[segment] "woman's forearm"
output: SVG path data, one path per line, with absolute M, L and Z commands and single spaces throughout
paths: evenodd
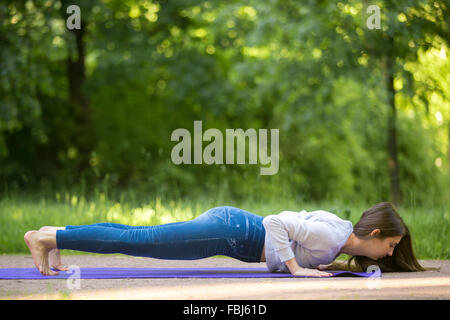
M 347 262 L 348 261 L 333 261 L 333 262 L 327 265 L 319 265 L 318 268 L 320 270 L 339 270 L 358 271 L 362 271 L 358 269 L 354 263 L 353 263 L 349 266 Z
M 286 261 L 285 262 L 285 263 L 289 270 L 291 274 L 295 274 L 301 268 L 298 264 L 295 258 L 295 257 L 290 259 Z

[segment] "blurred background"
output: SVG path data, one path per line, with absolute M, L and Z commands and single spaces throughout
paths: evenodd
M 376 1 L 217 0 L 213 1 L 169 0 L 57 0 L 13 1 L 0 1 L 0 207 L 3 231 L 19 222 L 22 229 L 61 223 L 106 220 L 133 223 L 158 223 L 193 217 L 212 205 L 237 205 L 265 214 L 281 210 L 311 208 L 329 209 L 346 218 L 357 220 L 365 207 L 381 201 L 389 201 L 402 208 L 422 208 L 421 214 L 431 216 L 431 208 L 438 211 L 424 234 L 439 228 L 435 241 L 421 252 L 436 252 L 436 241 L 441 241 L 437 256 L 448 256 L 448 215 L 450 188 L 450 51 L 450 5 L 446 0 Z M 271 176 L 260 175 L 260 165 L 174 165 L 170 156 L 175 143 L 170 138 L 173 130 L 184 127 L 193 133 L 193 120 L 202 120 L 203 129 L 218 128 L 224 133 L 226 128 L 280 129 L 279 173 Z M 66 11 L 70 5 L 80 6 L 81 29 L 68 30 L 66 23 L 71 14 Z M 21 251 L 24 245 L 3 234 L 2 243 L 12 251 Z M 379 7 L 379 28 L 373 26 L 377 12 L 367 10 L 371 4 Z M 173 216 L 161 219 L 162 207 Z

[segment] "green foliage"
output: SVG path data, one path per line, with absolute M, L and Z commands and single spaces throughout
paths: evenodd
M 373 30 L 366 28 L 367 12 L 361 1 L 187 1 L 118 0 L 74 1 L 49 0 L 45 1 L 1 1 L 0 9 L 0 191 L 12 190 L 81 188 L 87 194 L 97 188 L 108 190 L 133 188 L 143 193 L 165 194 L 177 197 L 230 196 L 238 202 L 249 197 L 261 202 L 288 196 L 297 201 L 365 201 L 371 203 L 389 199 L 389 183 L 387 141 L 388 95 L 384 84 L 386 71 L 395 74 L 397 110 L 397 126 L 400 180 L 405 205 L 436 205 L 448 203 L 449 178 L 448 145 L 449 101 L 448 4 L 444 1 L 379 1 L 382 29 Z M 202 120 L 205 128 L 280 129 L 280 170 L 275 176 L 261 176 L 256 165 L 175 165 L 170 161 L 172 131 L 177 128 L 193 129 L 193 120 Z M 76 33 L 65 28 L 66 8 L 71 3 L 81 7 L 84 51 L 82 56 Z M 68 61 L 84 63 L 85 74 L 76 79 L 68 70 Z M 436 50 L 443 53 L 436 59 L 428 55 Z M 70 88 L 80 83 L 78 97 Z M 386 65 L 386 56 L 393 57 L 394 65 Z M 442 120 L 434 121 L 438 112 Z

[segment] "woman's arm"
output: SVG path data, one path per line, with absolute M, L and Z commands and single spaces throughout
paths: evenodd
M 284 262 L 293 258 L 294 258 L 294 253 L 290 246 L 290 239 L 293 239 L 295 232 L 298 223 L 294 217 L 287 216 L 283 216 L 283 212 L 277 215 L 271 215 L 267 216 L 263 219 L 263 223 L 264 227 L 272 242 L 274 248 L 283 263 Z
M 332 274 L 314 269 L 303 268 L 298 265 L 293 251 L 291 247 L 290 240 L 291 239 L 308 248 L 314 249 L 319 243 L 322 247 L 326 241 L 329 241 L 330 235 L 330 231 L 327 224 L 322 222 L 309 221 L 295 217 L 295 212 L 284 211 L 279 214 L 266 216 L 263 220 L 263 224 L 272 242 L 272 244 L 281 261 L 285 263 L 292 275 L 303 276 L 329 276 Z
M 347 261 L 333 261 L 332 263 L 325 265 L 320 265 L 316 268 L 322 271 L 325 270 L 338 270 L 355 271 L 359 271 L 353 263 L 348 266 L 348 265 Z
M 303 247 L 310 250 L 324 250 L 334 245 L 336 241 L 334 234 L 335 234 L 335 229 L 329 224 L 322 221 L 312 221 L 304 219 L 297 213 L 288 211 L 284 211 L 278 214 L 266 216 L 263 220 L 263 224 L 272 242 L 273 247 L 283 262 L 294 257 L 294 253 L 291 249 L 290 240 L 296 241 L 298 243 Z

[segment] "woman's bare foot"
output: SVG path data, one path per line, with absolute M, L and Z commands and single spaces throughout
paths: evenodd
M 60 250 L 56 248 L 49 250 L 49 265 L 52 269 L 53 268 L 57 270 L 64 271 L 70 270 L 69 269 L 67 265 L 63 265 L 61 261 Z M 58 227 L 44 226 L 46 227 L 41 227 L 39 231 L 52 231 L 61 230 L 65 230 L 65 227 Z
M 62 265 L 60 253 L 59 249 L 56 248 L 49 251 L 49 263 L 50 267 L 56 269 L 60 271 L 65 271 L 69 270 L 68 266 L 63 264 Z
M 49 266 L 48 255 L 50 249 L 54 249 L 48 244 L 51 243 L 51 239 L 49 239 L 49 235 L 42 231 L 29 231 L 24 235 L 24 239 L 29 249 L 33 259 L 34 264 L 41 274 L 46 275 L 58 275 L 59 273 L 51 270 Z

